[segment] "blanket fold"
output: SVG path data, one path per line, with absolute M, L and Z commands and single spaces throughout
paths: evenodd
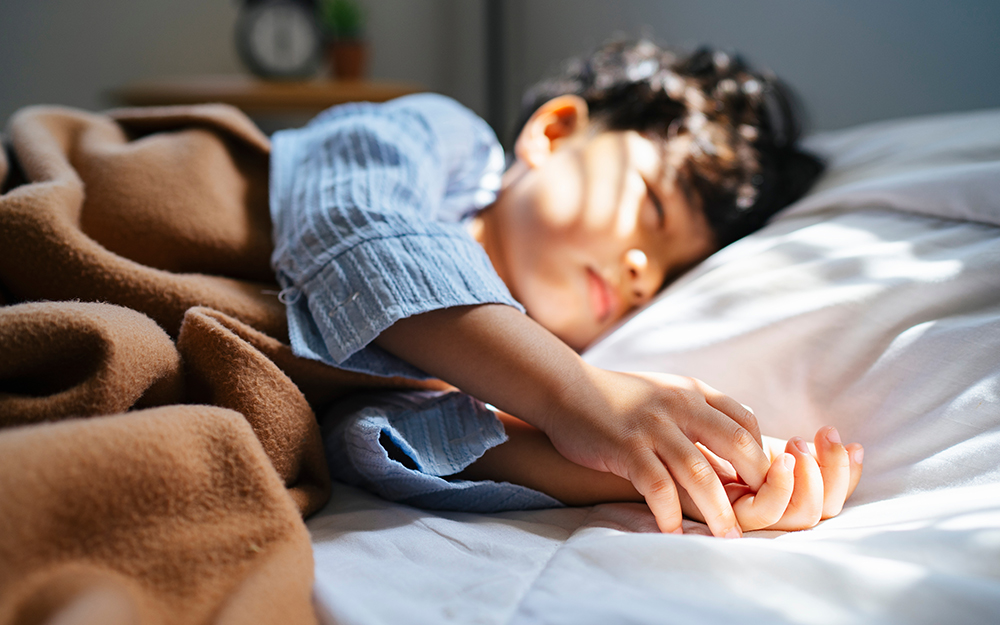
M 11 143 L 29 183 L 13 188 L 3 196 L 0 218 L 0 279 L 11 296 L 19 300 L 83 300 L 115 303 L 148 314 L 172 336 L 176 336 L 185 311 L 192 306 L 208 306 L 231 315 L 281 340 L 287 336 L 284 308 L 276 298 L 277 288 L 269 269 L 270 223 L 267 204 L 268 154 L 266 141 L 234 141 L 232 127 L 243 128 L 248 121 L 235 109 L 211 107 L 199 117 L 199 107 L 187 107 L 190 127 L 133 138 L 110 117 L 51 107 L 31 107 L 16 114 L 9 125 Z M 124 117 L 139 129 L 144 115 L 139 111 Z M 163 116 L 156 110 L 149 113 L 150 124 Z
M 0 307 L 0 341 L 4 354 L 0 366 L 0 425 L 7 426 L 35 423 L 73 417 L 120 413 L 134 407 L 179 403 L 183 395 L 180 355 L 166 333 L 148 317 L 135 311 L 111 305 L 74 302 L 42 302 Z
M 312 561 L 308 534 L 295 507 L 245 417 L 232 411 L 212 406 L 169 406 L 112 416 L 77 419 L 6 430 L 0 438 L 0 490 L 3 494 L 0 541 L 0 623 L 45 622 L 68 610 L 89 587 L 67 588 L 65 584 L 82 575 L 98 577 L 100 588 L 110 588 L 120 609 L 134 611 L 140 623 L 190 623 L 219 622 L 213 615 L 246 582 L 261 587 L 255 578 L 264 573 L 282 592 L 267 591 L 256 603 L 278 603 L 292 618 L 258 622 L 310 622 L 309 605 Z
M 193 308 L 186 314 L 177 343 L 178 349 L 183 355 L 190 402 L 226 407 L 240 412 L 247 420 L 275 469 L 301 512 L 307 515 L 319 509 L 329 497 L 330 479 L 323 452 L 317 421 L 305 398 L 291 380 L 267 357 L 229 330 L 223 322 L 206 309 Z
M 356 390 L 389 387 L 443 388 L 441 384 L 364 376 L 295 357 L 287 343 L 285 314 L 269 264 L 268 139 L 237 109 L 215 105 L 121 110 L 102 115 L 55 107 L 33 107 L 17 113 L 9 124 L 0 159 L 0 492 L 0 623 L 312 623 L 317 620 L 311 603 L 312 554 L 302 516 L 318 510 L 329 497 L 330 483 L 314 411 Z

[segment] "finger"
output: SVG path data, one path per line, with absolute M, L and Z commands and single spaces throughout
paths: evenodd
M 684 518 L 685 518 L 704 523 L 704 518 L 692 499 L 682 487 L 677 487 L 678 494 Z
M 737 481 L 740 479 L 735 469 L 731 463 L 715 454 L 701 443 L 695 443 L 696 446 L 709 462 L 724 485 Z
M 731 418 L 750 433 L 759 446 L 763 446 L 758 422 L 754 413 L 749 407 L 724 394 L 698 379 L 694 379 L 695 384 L 704 396 L 709 405 Z
M 860 480 L 863 468 L 864 449 L 860 443 L 850 443 L 846 448 L 849 454 L 851 460 L 850 481 L 846 498 L 848 498 L 852 495 Z
M 823 488 L 822 475 L 816 460 L 803 439 L 796 437 L 787 442 L 785 452 L 793 455 L 795 459 L 794 477 L 795 485 L 789 504 L 780 520 L 769 529 L 792 530 L 806 529 L 816 525 L 821 519 L 823 507 Z
M 730 483 L 724 484 L 724 488 L 732 506 L 733 505 L 742 498 L 746 496 L 756 494 L 747 485 L 740 483 Z M 745 529 L 741 522 L 741 528 Z
M 733 507 L 738 520 L 744 531 L 748 531 L 765 528 L 778 522 L 785 513 L 793 493 L 795 482 L 794 475 L 795 459 L 793 455 L 785 453 L 776 458 L 772 463 L 763 486 L 756 494 L 749 494 L 737 500 Z
M 717 474 L 705 457 L 683 433 L 677 432 L 676 439 L 662 449 L 659 453 L 677 484 L 684 488 L 702 514 L 706 523 L 715 536 L 729 538 L 741 537 L 742 533 L 728 497 Z
M 839 514 L 848 495 L 851 475 L 850 458 L 835 427 L 822 427 L 817 432 L 814 439 L 817 460 L 822 477 L 823 489 L 823 503 L 822 518 L 826 519 Z
M 631 456 L 627 468 L 628 475 L 624 477 L 630 480 L 635 488 L 644 498 L 655 518 L 659 529 L 664 533 L 682 533 L 682 512 L 676 486 L 670 474 L 664 466 L 662 460 L 649 448 L 634 452 Z
M 692 407 L 685 422 L 684 432 L 690 439 L 699 441 L 713 452 L 733 465 L 740 478 L 755 491 L 762 486 L 771 463 L 760 445 L 750 432 L 725 414 L 706 404 Z

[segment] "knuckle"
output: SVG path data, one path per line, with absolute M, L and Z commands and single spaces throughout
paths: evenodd
M 674 384 L 661 388 L 667 398 L 674 401 L 691 402 L 697 400 L 703 400 L 703 393 L 700 393 L 697 381 L 692 378 L 682 377 L 678 377 Z
M 656 498 L 672 498 L 675 491 L 675 486 L 672 480 L 668 477 L 663 477 L 655 479 L 647 485 L 645 496 Z
M 713 468 L 705 462 L 693 458 L 687 461 L 687 471 L 690 477 L 692 486 L 697 489 L 703 489 L 711 486 L 713 482 L 719 480 Z
M 732 441 L 736 449 L 743 450 L 749 450 L 758 446 L 754 437 L 745 429 L 737 426 L 732 433 Z
M 695 378 L 688 376 L 678 375 L 680 376 L 676 376 L 677 384 L 678 388 L 684 388 L 687 390 L 693 391 L 705 385 L 701 381 Z
M 693 390 L 696 390 L 702 393 L 718 392 L 714 388 L 697 378 L 686 376 L 681 376 L 686 386 Z
M 705 413 L 702 409 L 706 403 L 704 396 L 692 390 L 683 388 L 669 388 L 662 391 L 661 404 L 665 409 L 670 421 L 682 427 L 703 417 Z

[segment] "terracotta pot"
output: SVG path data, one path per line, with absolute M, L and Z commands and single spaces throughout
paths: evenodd
M 332 76 L 337 79 L 346 80 L 357 80 L 362 78 L 366 71 L 367 57 L 368 53 L 367 42 L 363 40 L 341 40 L 332 42 L 327 48 L 327 60 Z

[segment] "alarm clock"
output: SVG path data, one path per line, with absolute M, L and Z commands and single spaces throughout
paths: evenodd
M 253 73 L 263 78 L 280 79 L 307 78 L 314 76 L 319 69 L 323 42 L 321 32 L 316 20 L 313 3 L 307 0 L 249 0 L 242 5 L 237 23 L 236 37 L 238 51 L 241 59 Z

